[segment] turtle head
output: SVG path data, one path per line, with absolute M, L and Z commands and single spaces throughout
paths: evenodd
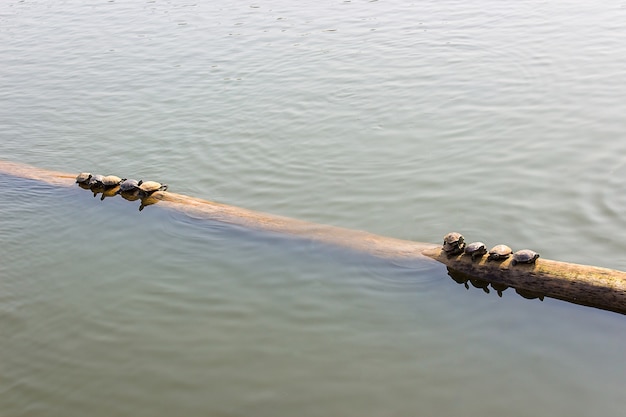
M 143 181 L 144 180 L 139 180 L 137 185 L 139 186 L 142 185 Z

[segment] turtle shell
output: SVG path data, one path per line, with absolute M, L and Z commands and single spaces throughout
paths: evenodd
M 483 255 L 487 253 L 486 245 L 482 242 L 472 242 L 466 246 L 464 250 L 466 254 L 471 255 L 472 259 L 473 260 L 478 257 L 482 257 Z
M 133 179 L 127 179 L 120 183 L 120 191 L 123 192 L 129 192 L 137 190 L 142 183 L 142 181 L 138 181 Z
M 508 246 L 503 244 L 499 244 L 499 245 L 494 246 L 489 252 L 488 260 L 503 260 L 507 258 L 511 255 L 512 251 L 512 249 Z
M 528 249 L 524 249 L 518 251 L 513 254 L 513 260 L 512 262 L 514 266 L 519 263 L 528 264 L 532 264 L 540 257 L 539 253 L 533 251 Z
M 115 186 L 120 184 L 123 180 L 123 179 L 114 175 L 110 175 L 103 177 L 102 182 L 103 185 L 107 187 Z
M 142 182 L 139 186 L 140 190 L 144 192 L 145 193 L 153 193 L 153 192 L 166 190 L 168 186 L 155 181 L 144 181 L 146 182 Z
M 76 183 L 84 184 L 89 182 L 91 180 L 92 176 L 92 174 L 91 173 L 83 172 L 81 174 L 80 172 L 76 178 Z
M 451 232 L 444 236 L 443 249 L 447 254 L 451 255 L 455 255 L 463 252 L 465 245 L 463 236 L 459 233 L 455 232 Z
M 463 243 L 464 239 L 462 235 L 460 233 L 456 232 L 450 232 L 444 236 L 444 245 L 448 244 L 449 245 L 457 245 L 461 243 Z
M 92 176 L 89 181 L 89 185 L 94 186 L 99 186 L 103 185 L 104 176 L 99 174 L 95 174 L 97 175 L 92 175 Z

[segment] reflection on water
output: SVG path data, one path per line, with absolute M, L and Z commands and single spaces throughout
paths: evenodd
M 141 203 L 139 207 L 139 211 L 141 211 L 147 206 L 149 206 L 157 203 L 161 200 L 160 199 L 153 195 L 150 195 L 145 197 L 140 197 Z
M 447 269 L 448 275 L 452 280 L 459 284 L 464 285 L 466 289 L 470 289 L 468 282 L 472 284 L 472 286 L 478 289 L 482 289 L 484 293 L 490 294 L 489 286 L 494 289 L 499 297 L 502 297 L 503 292 L 510 287 L 510 286 L 490 281 L 472 276 L 448 267 Z M 535 299 L 544 300 L 544 295 L 536 292 L 513 287 L 516 293 L 522 297 L 530 300 Z
M 538 299 L 541 301 L 545 300 L 544 299 L 544 295 L 540 293 L 523 289 L 516 288 L 518 289 L 515 289 L 517 294 L 518 294 L 524 298 L 532 300 L 533 299 Z
M 154 192 L 145 193 L 138 189 L 130 191 L 121 191 L 120 185 L 109 187 L 99 184 L 76 183 L 79 187 L 86 190 L 90 190 L 93 194 L 94 198 L 99 194 L 101 195 L 100 200 L 102 201 L 106 198 L 114 197 L 118 195 L 124 199 L 131 202 L 139 200 L 141 203 L 138 210 L 141 211 L 146 207 L 157 203 L 161 200 L 160 196 L 155 195 Z
M 509 288 L 509 286 L 504 284 L 492 282 L 491 285 L 493 289 L 495 289 L 499 297 L 502 297 L 503 292 L 507 289 Z

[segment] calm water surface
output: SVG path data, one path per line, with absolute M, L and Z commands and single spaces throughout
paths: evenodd
M 57 4 L 25 1 L 0 4 L 0 158 L 68 172 L 90 171 L 166 181 L 173 191 L 262 211 L 408 239 L 438 243 L 448 230 L 462 231 L 468 239 L 537 249 L 544 257 L 626 270 L 626 139 L 626 5 L 623 1 L 558 3 L 353 1 L 247 3 L 70 1 Z M 626 323 L 624 316 L 552 300 L 525 300 L 509 289 L 502 295 L 456 284 L 439 266 L 395 264 L 342 250 L 192 218 L 155 205 L 138 212 L 137 205 L 115 197 L 101 200 L 78 188 L 64 189 L 0 175 L 0 414 L 10 416 L 207 416 L 405 416 L 409 415 L 474 416 L 626 416 Z

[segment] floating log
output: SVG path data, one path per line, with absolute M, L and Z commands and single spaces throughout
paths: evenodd
M 505 287 L 513 287 L 521 295 L 528 298 L 539 297 L 550 297 L 574 303 L 626 314 L 626 272 L 598 267 L 561 262 L 540 258 L 533 264 L 518 264 L 513 266 L 510 258 L 503 261 L 488 261 L 486 256 L 473 261 L 470 256 L 464 254 L 449 256 L 443 251 L 440 244 L 409 241 L 377 235 L 371 233 L 309 222 L 254 211 L 165 191 L 158 191 L 142 202 L 142 206 L 156 203 L 195 216 L 257 230 L 268 231 L 329 244 L 354 250 L 381 258 L 395 260 L 415 260 L 419 262 L 439 262 L 447 266 L 449 275 L 458 282 L 470 282 L 477 287 L 489 284 L 500 293 Z M 53 185 L 67 187 L 74 186 L 76 175 L 42 169 L 28 165 L 0 160 L 0 172 L 8 175 L 40 181 Z
M 308 222 L 286 217 L 268 214 L 188 196 L 166 191 L 157 191 L 148 198 L 145 205 L 157 203 L 163 206 L 198 217 L 244 227 L 250 229 L 273 232 L 335 245 L 370 254 L 381 258 L 429 261 L 427 257 L 421 254 L 422 250 L 435 247 L 437 244 L 410 241 L 381 236 L 367 232 Z M 27 165 L 13 162 L 0 161 L 0 171 L 13 176 L 37 180 L 57 186 L 76 186 L 75 182 L 76 174 L 71 174 L 45 170 Z
M 467 279 L 478 278 L 491 283 L 515 288 L 523 296 L 527 298 L 534 294 L 538 299 L 545 296 L 583 305 L 605 309 L 626 314 L 626 273 L 621 271 L 598 267 L 562 262 L 540 258 L 536 260 L 534 264 L 519 264 L 513 265 L 511 257 L 501 261 L 490 261 L 486 255 L 479 259 L 473 261 L 469 255 L 464 254 L 449 256 L 440 247 L 424 249 L 423 254 L 446 265 L 450 274 L 453 278 L 466 277 Z

